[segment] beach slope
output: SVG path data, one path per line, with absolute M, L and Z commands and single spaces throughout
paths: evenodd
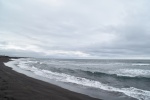
M 44 82 L 36 79 L 31 78 L 25 75 L 18 73 L 14 71 L 10 68 L 4 65 L 4 62 L 7 62 L 12 58 L 8 57 L 2 57 L 1 55 L 0 60 L 0 100 L 100 100 L 85 95 L 73 92 L 62 88 L 49 83 Z

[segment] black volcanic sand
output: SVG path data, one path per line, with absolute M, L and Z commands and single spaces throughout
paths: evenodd
M 91 98 L 91 97 L 81 94 L 70 91 L 54 85 L 49 83 L 44 82 L 39 80 L 34 79 L 24 75 L 16 72 L 14 71 L 10 68 L 5 66 L 4 63 L 5 62 L 9 61 L 10 58 L 8 57 L 1 57 L 0 55 L 0 100 L 101 100 L 99 99 Z

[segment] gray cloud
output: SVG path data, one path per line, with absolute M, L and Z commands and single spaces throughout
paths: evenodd
M 150 21 L 150 16 L 149 11 L 150 9 L 149 4 L 150 4 L 149 0 L 99 0 L 93 0 L 95 1 L 87 0 L 74 0 L 76 1 L 67 0 L 15 0 L 15 2 L 11 0 L 1 0 L 0 3 L 0 52 L 3 54 L 17 56 L 28 56 L 41 57 L 76 58 L 80 57 L 83 58 L 150 58 L 150 39 L 149 41 L 150 33 L 150 27 L 149 29 Z

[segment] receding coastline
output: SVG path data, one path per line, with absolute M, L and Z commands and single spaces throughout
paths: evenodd
M 18 73 L 14 71 L 10 68 L 4 65 L 4 62 L 8 62 L 12 57 L 2 56 L 0 56 L 0 100 L 101 100 L 99 99 L 93 98 L 86 95 L 81 94 L 70 91 L 62 88 L 55 85 L 31 78 L 25 75 Z

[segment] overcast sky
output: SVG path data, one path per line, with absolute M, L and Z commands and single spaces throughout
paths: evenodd
M 3 54 L 13 56 L 20 56 L 41 57 L 64 58 L 150 58 L 150 0 L 0 0 L 0 54 Z

